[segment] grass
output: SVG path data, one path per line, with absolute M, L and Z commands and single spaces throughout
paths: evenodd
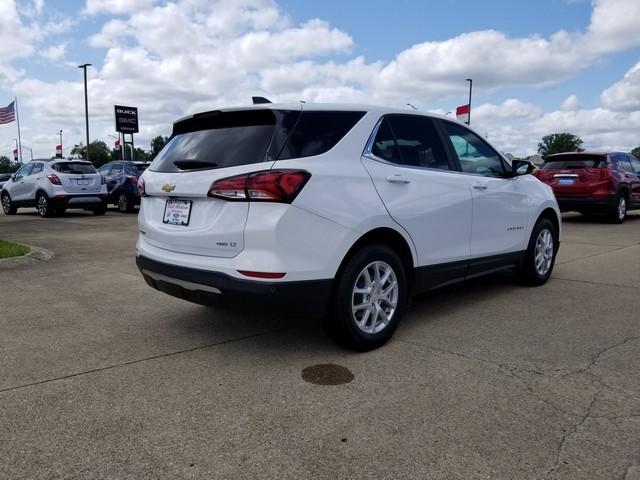
M 30 251 L 29 247 L 12 242 L 3 240 L 0 240 L 0 259 L 13 257 L 22 256 L 26 254 Z

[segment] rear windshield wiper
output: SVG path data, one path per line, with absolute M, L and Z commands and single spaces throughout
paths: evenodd
M 182 170 L 194 170 L 199 169 L 214 168 L 218 167 L 218 164 L 214 162 L 195 160 L 179 160 L 172 162 L 175 166 Z

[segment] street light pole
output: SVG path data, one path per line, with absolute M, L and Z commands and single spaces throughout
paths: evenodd
M 469 109 L 467 125 L 470 125 L 471 117 L 471 107 L 472 93 L 472 89 L 473 81 L 470 77 L 465 80 L 469 82 L 469 103 L 468 101 Z
M 83 69 L 84 77 L 84 88 L 85 110 L 86 136 L 86 160 L 90 162 L 89 153 L 89 130 L 88 109 L 88 105 L 87 82 L 87 68 L 93 64 L 86 63 L 77 67 Z
M 62 128 L 59 132 L 60 139 L 61 155 L 63 152 L 63 138 L 62 133 L 63 135 L 63 131 Z

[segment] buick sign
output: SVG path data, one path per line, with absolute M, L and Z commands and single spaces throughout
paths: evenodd
M 138 125 L 138 112 L 137 107 L 121 106 L 115 105 L 115 128 L 117 132 L 126 133 L 135 133 L 139 132 Z

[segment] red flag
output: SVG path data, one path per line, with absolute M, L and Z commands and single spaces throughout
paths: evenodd
M 470 104 L 465 104 L 467 105 L 463 105 L 456 108 L 456 114 L 457 120 L 468 124 L 469 120 L 470 108 Z
M 120 139 L 116 139 L 114 143 L 114 147 L 117 149 L 118 148 L 120 148 Z

